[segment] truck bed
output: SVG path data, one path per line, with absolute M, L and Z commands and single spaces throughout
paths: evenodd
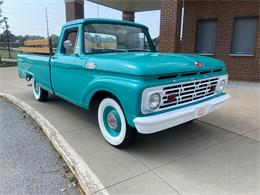
M 37 78 L 37 82 L 41 85 L 41 87 L 49 91 L 53 91 L 51 90 L 50 67 L 49 61 L 50 59 L 50 55 L 38 54 L 33 54 L 21 53 L 19 54 L 18 55 L 18 72 L 20 77 L 25 79 L 28 77 L 33 77 Z

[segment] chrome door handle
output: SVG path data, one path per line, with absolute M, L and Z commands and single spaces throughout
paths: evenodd
M 54 59 L 58 59 L 58 57 L 57 56 L 53 56 L 50 58 Z

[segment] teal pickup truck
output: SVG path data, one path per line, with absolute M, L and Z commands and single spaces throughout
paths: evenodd
M 62 29 L 57 51 L 51 55 L 33 54 L 24 51 L 18 55 L 18 71 L 20 77 L 28 80 L 33 79 L 33 93 L 35 98 L 40 101 L 46 101 L 49 92 L 86 109 L 97 108 L 98 121 L 101 132 L 107 142 L 116 147 L 124 147 L 129 144 L 134 131 L 144 134 L 154 133 L 195 119 L 205 115 L 223 106 L 231 97 L 223 91 L 228 79 L 225 64 L 221 61 L 213 58 L 201 56 L 176 53 L 160 53 L 156 51 L 146 26 L 132 22 L 106 19 L 81 19 L 66 23 Z

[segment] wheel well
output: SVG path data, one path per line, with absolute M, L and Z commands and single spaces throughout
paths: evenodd
M 95 93 L 92 97 L 90 103 L 90 107 L 89 105 L 90 110 L 97 110 L 99 103 L 105 98 L 110 97 L 116 100 L 120 105 L 121 107 L 121 104 L 117 97 L 113 94 L 111 92 L 105 91 L 99 91 Z
M 29 81 L 34 77 L 30 74 L 26 74 L 25 78 L 28 82 Z

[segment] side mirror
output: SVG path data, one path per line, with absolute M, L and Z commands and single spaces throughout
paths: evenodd
M 74 50 L 72 42 L 69 40 L 65 40 L 63 43 L 63 47 L 67 50 L 71 52 L 73 52 L 73 48 Z

